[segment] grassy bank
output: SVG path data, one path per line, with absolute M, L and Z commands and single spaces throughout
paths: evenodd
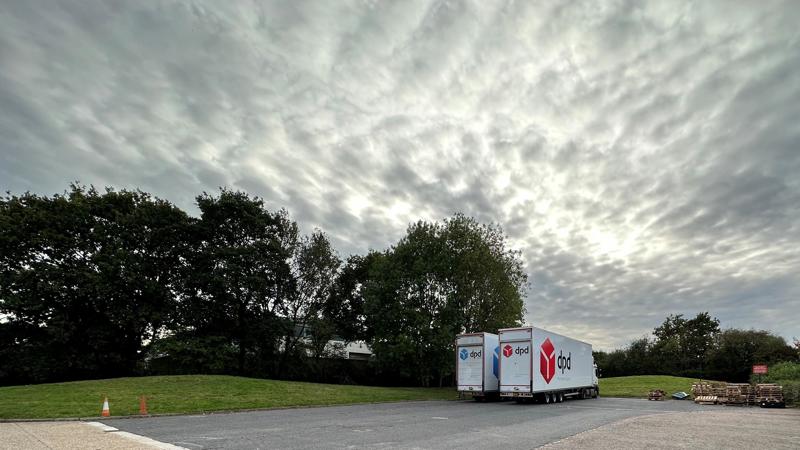
M 0 387 L 0 419 L 21 418 L 95 417 L 100 415 L 103 397 L 108 396 L 112 416 L 139 414 L 139 395 L 145 395 L 148 399 L 148 409 L 151 414 L 176 413 L 195 413 L 211 411 L 277 407 L 342 404 L 372 402 L 456 399 L 454 388 L 391 388 L 305 383 L 223 376 L 198 375 L 194 376 L 167 376 L 111 379 L 23 386 Z
M 698 379 L 658 375 L 660 376 L 636 376 L 605 378 L 600 378 L 600 391 L 602 396 L 617 397 L 646 398 L 650 390 L 659 389 L 663 389 L 669 396 L 673 393 L 681 391 L 691 394 L 691 385 L 699 380 Z

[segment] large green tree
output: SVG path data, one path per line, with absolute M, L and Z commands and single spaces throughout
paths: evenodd
M 484 225 L 462 215 L 457 215 L 440 223 L 419 222 L 410 226 L 405 237 L 371 265 L 364 293 L 367 336 L 381 368 L 425 385 L 450 375 L 453 369 L 453 339 L 457 333 L 477 331 L 492 331 L 502 327 L 518 325 L 524 315 L 523 299 L 526 280 L 519 254 L 506 248 L 505 237 L 499 227 Z
M 0 335 L 6 337 L 0 348 L 0 377 L 28 382 L 58 379 L 88 378 L 132 374 L 141 362 L 144 345 L 162 332 L 173 309 L 185 248 L 183 244 L 190 220 L 184 213 L 167 202 L 138 191 L 99 191 L 74 184 L 68 192 L 48 198 L 28 193 L 20 196 L 8 195 L 0 201 L 0 314 L 6 316 Z
M 716 318 L 712 318 L 707 312 L 701 312 L 691 319 L 685 319 L 682 314 L 668 316 L 662 324 L 654 329 L 655 341 L 652 346 L 655 366 L 658 370 L 666 373 L 690 376 L 703 376 L 704 364 L 709 351 L 714 344 L 714 339 L 720 331 L 719 322 Z
M 324 233 L 317 229 L 309 236 L 300 238 L 294 247 L 295 251 L 291 261 L 292 276 L 296 287 L 283 305 L 283 315 L 294 325 L 284 339 L 284 360 L 293 355 L 303 358 L 309 349 L 314 357 L 323 356 L 326 352 L 326 346 L 335 334 L 335 326 L 325 315 L 325 306 L 332 294 L 341 261 Z
M 201 214 L 193 229 L 193 248 L 189 257 L 185 278 L 185 299 L 181 302 L 179 326 L 172 339 L 187 345 L 171 345 L 172 350 L 180 349 L 191 354 L 196 351 L 195 342 L 204 348 L 212 344 L 218 345 L 212 351 L 224 354 L 234 353 L 236 362 L 235 371 L 243 373 L 273 369 L 281 339 L 290 325 L 284 320 L 283 311 L 297 288 L 291 272 L 290 262 L 297 242 L 297 226 L 284 210 L 273 212 L 266 209 L 262 199 L 248 196 L 246 193 L 222 189 L 217 197 L 206 193 L 196 198 Z
M 364 296 L 365 286 L 369 278 L 370 268 L 378 261 L 384 257 L 383 253 L 372 251 L 365 256 L 352 255 L 345 261 L 335 279 L 330 295 L 327 299 L 323 308 L 323 317 L 331 325 L 334 334 L 345 342 L 368 339 L 365 321 L 365 300 Z

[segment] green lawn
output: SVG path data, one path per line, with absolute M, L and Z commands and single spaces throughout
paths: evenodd
M 0 419 L 29 418 L 95 417 L 100 415 L 103 397 L 108 396 L 112 416 L 139 414 L 139 395 L 145 395 L 148 399 L 148 409 L 151 414 L 178 413 L 312 405 L 322 405 L 413 400 L 448 400 L 456 398 L 455 388 L 390 388 L 342 385 L 334 385 L 268 380 L 226 376 L 197 375 L 193 376 L 167 376 L 115 379 L 7 387 L 0 387 Z
M 691 385 L 699 380 L 692 378 L 688 378 L 668 376 L 628 376 L 626 377 L 600 378 L 599 383 L 601 396 L 612 397 L 633 397 L 646 398 L 650 390 L 661 389 L 665 391 L 668 396 L 676 392 L 683 391 L 691 395 Z
M 456 398 L 455 388 L 390 388 L 293 382 L 225 376 L 196 375 L 192 376 L 167 376 L 113 379 L 23 386 L 0 387 L 0 419 L 31 418 L 93 417 L 100 416 L 103 396 L 108 396 L 112 416 L 134 415 L 139 413 L 139 395 L 148 397 L 148 409 L 151 414 L 176 413 L 195 413 L 215 411 L 260 408 L 419 400 L 450 400 Z M 690 393 L 694 379 L 666 376 L 631 376 L 600 379 L 601 395 L 609 397 L 646 397 L 650 389 L 662 389 L 669 394 L 679 391 Z

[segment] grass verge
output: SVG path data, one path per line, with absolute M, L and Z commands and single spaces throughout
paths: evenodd
M 691 394 L 692 384 L 700 380 L 689 378 L 658 375 L 660 376 L 635 376 L 604 378 L 600 378 L 599 382 L 601 396 L 611 397 L 646 398 L 650 390 L 661 389 L 665 391 L 669 397 L 673 393 L 681 391 Z
M 165 376 L 111 379 L 35 385 L 0 387 L 0 419 L 25 419 L 83 417 L 95 417 L 100 415 L 103 397 L 108 396 L 112 416 L 139 414 L 139 396 L 143 395 L 147 397 L 148 412 L 152 414 L 189 413 L 262 408 L 418 400 L 449 400 L 457 398 L 454 388 L 394 388 L 306 383 L 226 376 L 196 375 L 192 376 Z

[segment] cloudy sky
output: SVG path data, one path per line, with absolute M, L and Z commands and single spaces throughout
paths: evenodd
M 194 213 L 193 196 L 225 185 L 262 196 L 272 208 L 286 207 L 308 232 L 317 225 L 329 234 L 342 255 L 387 247 L 401 237 L 409 221 L 442 219 L 458 211 L 502 226 L 524 257 L 531 282 L 527 300 L 528 322 L 611 348 L 648 333 L 670 313 L 712 312 L 726 326 L 772 329 L 790 340 L 800 329 L 800 3 L 764 1 L 670 2 L 400 1 L 43 1 L 1 0 L 0 5 L 0 189 L 50 194 L 64 190 L 70 181 L 147 190 Z

